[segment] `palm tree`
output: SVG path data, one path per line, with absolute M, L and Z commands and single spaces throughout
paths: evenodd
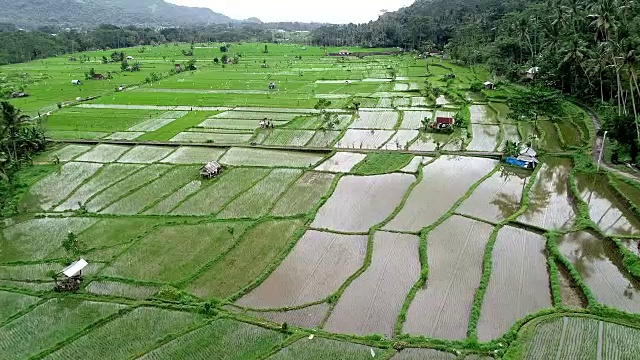
M 29 117 L 23 114 L 11 104 L 9 102 L 3 101 L 1 103 L 0 116 L 0 143 L 8 155 L 9 161 L 18 162 L 19 159 L 16 145 L 18 140 L 18 134 L 20 129 L 29 121 Z

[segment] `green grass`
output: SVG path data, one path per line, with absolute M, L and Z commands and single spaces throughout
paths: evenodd
M 381 153 L 373 153 L 370 154 L 352 170 L 352 173 L 359 175 L 370 175 L 383 174 L 397 171 L 403 168 L 409 164 L 413 158 L 413 155 L 409 154 Z
M 162 111 L 139 110 L 90 109 L 78 108 L 66 108 L 60 111 L 52 113 L 50 117 L 44 117 L 43 125 L 50 131 L 75 131 L 98 132 L 109 132 L 124 131 L 137 124 L 148 119 L 158 117 Z
M 264 271 L 267 266 L 283 249 L 292 236 L 303 224 L 301 220 L 283 220 L 277 221 L 263 222 L 246 232 L 239 242 L 222 260 L 215 264 L 198 278 L 188 285 L 186 289 L 203 298 L 209 298 L 213 297 L 222 298 L 228 297 L 250 282 Z

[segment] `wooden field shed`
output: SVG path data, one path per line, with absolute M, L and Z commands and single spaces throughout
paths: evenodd
M 209 162 L 200 169 L 200 174 L 202 177 L 209 178 L 209 179 L 214 177 L 218 175 L 222 172 L 222 167 L 219 163 L 215 161 L 210 161 L 212 162 Z

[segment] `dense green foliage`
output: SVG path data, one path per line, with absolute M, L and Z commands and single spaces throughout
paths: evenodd
M 10 199 L 13 188 L 13 175 L 21 166 L 24 162 L 30 162 L 33 154 L 44 150 L 46 143 L 43 129 L 29 121 L 29 118 L 23 114 L 11 104 L 3 101 L 0 106 L 0 185 L 0 209 L 4 208 Z

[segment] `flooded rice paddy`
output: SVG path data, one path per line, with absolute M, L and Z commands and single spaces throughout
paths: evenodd
M 479 185 L 469 198 L 464 201 L 456 210 L 457 213 L 469 215 L 491 222 L 497 223 L 512 216 L 520 209 L 522 196 L 528 179 L 529 171 L 507 168 L 502 168 L 489 178 Z
M 391 338 L 395 323 L 407 293 L 420 276 L 419 245 L 419 240 L 417 236 L 384 232 L 377 232 L 374 237 L 373 246 L 373 255 L 371 264 L 346 290 L 340 298 L 326 324 L 325 329 L 334 332 L 363 334 L 378 333 Z
M 559 247 L 561 252 L 571 263 L 578 272 L 585 283 L 591 290 L 597 301 L 605 305 L 624 311 L 635 313 L 640 312 L 640 282 L 632 277 L 623 267 L 621 256 L 612 241 L 605 239 L 601 239 L 587 232 L 578 232 L 567 235 L 559 241 Z
M 367 235 L 344 235 L 313 231 L 308 231 L 298 242 L 296 246 L 280 266 L 257 288 L 239 300 L 237 304 L 242 306 L 254 308 L 282 308 L 302 305 L 321 300 L 332 294 L 354 273 L 363 265 L 367 246 Z
M 401 210 L 389 223 L 384 226 L 385 230 L 408 231 L 418 231 L 433 224 L 443 215 L 468 191 L 469 187 L 486 175 L 496 166 L 497 162 L 493 160 L 475 158 L 448 156 L 442 156 L 423 169 L 423 179 L 413 189 L 411 194 Z
M 575 221 L 576 217 L 573 206 L 570 199 L 571 195 L 569 188 L 569 173 L 571 170 L 571 159 L 549 158 L 544 163 L 537 176 L 530 195 L 528 210 L 517 220 L 523 223 L 533 225 L 543 229 L 551 230 L 554 229 L 568 229 L 572 227 Z
M 319 210 L 311 226 L 318 229 L 326 229 L 345 232 L 368 232 L 370 228 L 386 219 L 400 204 L 409 186 L 416 180 L 415 176 L 407 174 L 386 174 L 388 175 L 364 176 L 346 176 L 341 179 L 333 194 L 325 204 Z
M 478 336 L 480 341 L 488 341 L 499 337 L 508 330 L 517 320 L 546 308 L 552 307 L 549 278 L 545 248 L 546 240 L 543 236 L 512 227 L 503 227 L 498 234 L 492 255 L 492 271 L 482 307 L 482 313 L 478 325 Z
M 424 335 L 430 337 L 457 340 L 466 338 L 469 317 L 475 294 L 482 275 L 482 266 L 485 248 L 493 229 L 491 225 L 459 216 L 452 216 L 427 235 L 427 254 L 429 269 L 429 274 L 426 284 L 416 295 L 408 310 L 403 332 L 416 335 Z
M 576 185 L 583 201 L 588 205 L 590 217 L 603 232 L 610 235 L 640 235 L 640 222 L 633 213 L 621 200 L 620 196 L 616 194 L 614 189 L 609 184 L 606 175 L 592 175 L 576 174 Z

